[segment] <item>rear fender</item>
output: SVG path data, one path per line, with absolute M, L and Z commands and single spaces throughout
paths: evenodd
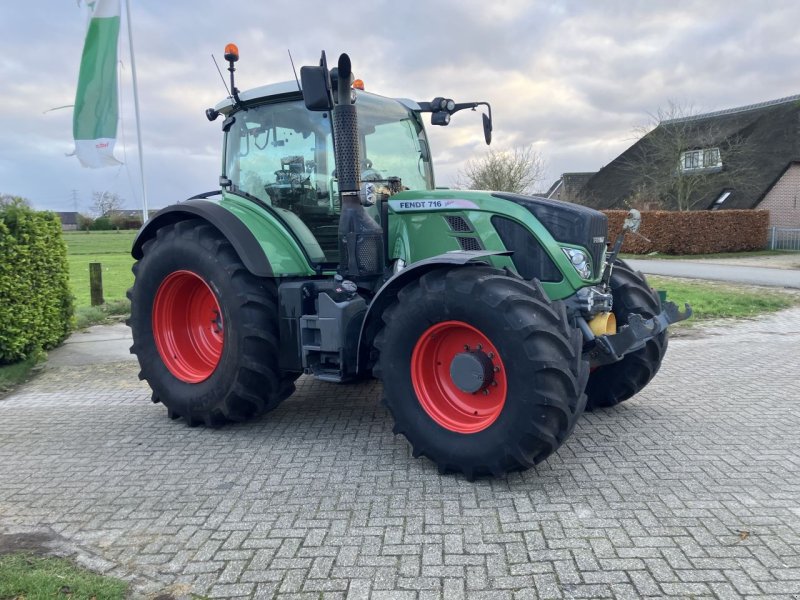
M 483 264 L 489 264 L 487 258 L 493 256 L 509 256 L 513 253 L 509 251 L 453 251 L 434 256 L 414 263 L 408 266 L 384 283 L 378 291 L 369 306 L 361 326 L 358 347 L 357 372 L 364 374 L 369 366 L 369 352 L 373 345 L 374 338 L 380 328 L 382 312 L 393 303 L 398 293 L 405 285 L 432 270 L 443 267 L 459 267 L 467 265 Z
M 155 237 L 158 230 L 165 226 L 193 218 L 201 218 L 219 230 L 232 245 L 248 270 L 256 276 L 271 277 L 273 273 L 270 263 L 262 248 L 251 231 L 233 214 L 216 203 L 204 200 L 190 200 L 179 204 L 169 206 L 161 210 L 149 220 L 139 232 L 133 244 L 131 254 L 139 261 L 143 256 L 142 247 L 146 241 Z

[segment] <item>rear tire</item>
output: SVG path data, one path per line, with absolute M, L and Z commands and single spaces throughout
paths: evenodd
M 643 348 L 628 354 L 621 361 L 600 367 L 591 373 L 587 387 L 587 410 L 613 406 L 630 398 L 643 389 L 653 378 L 659 370 L 668 345 L 668 334 L 666 330 L 645 344 Z M 631 314 L 638 314 L 647 320 L 660 313 L 661 305 L 658 295 L 649 286 L 643 274 L 634 270 L 621 259 L 616 259 L 610 282 L 613 298 L 613 312 L 619 326 L 626 324 Z
M 190 426 L 203 425 L 217 427 L 228 421 L 244 421 L 271 410 L 293 393 L 297 374 L 281 373 L 278 366 L 277 290 L 273 281 L 257 278 L 247 271 L 230 243 L 214 228 L 202 220 L 194 219 L 163 227 L 143 247 L 143 258 L 134 265 L 135 283 L 128 293 L 131 303 L 132 353 L 136 354 L 141 368 L 139 378 L 147 381 L 153 391 L 152 400 L 166 405 L 170 418 L 183 417 Z
M 511 471 L 527 469 L 555 452 L 571 433 L 585 405 L 584 389 L 589 369 L 581 354 L 582 335 L 569 326 L 563 304 L 549 300 L 539 285 L 514 278 L 494 268 L 472 266 L 430 271 L 401 290 L 395 303 L 381 315 L 385 324 L 374 340 L 379 353 L 376 375 L 383 381 L 384 401 L 395 419 L 395 433 L 401 433 L 410 441 L 414 456 L 428 456 L 442 472 L 463 472 L 469 479 L 488 474 L 498 476 Z M 467 371 L 481 363 L 484 375 L 475 378 L 485 386 L 477 391 L 465 391 L 463 380 L 452 374 L 458 356 Z

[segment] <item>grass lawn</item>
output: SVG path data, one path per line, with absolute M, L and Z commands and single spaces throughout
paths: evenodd
M 98 262 L 102 264 L 104 299 L 108 302 L 116 300 L 124 300 L 126 291 L 133 283 L 133 276 L 131 270 L 134 260 L 129 253 L 137 231 L 111 232 L 68 232 L 64 234 L 68 249 L 68 259 L 70 271 L 70 284 L 76 300 L 76 308 L 90 307 L 89 276 L 89 263 Z
M 682 308 L 684 303 L 690 303 L 694 312 L 690 320 L 682 322 L 676 325 L 690 324 L 704 320 L 724 318 L 744 318 L 782 310 L 800 304 L 800 295 L 796 294 L 747 286 L 740 286 L 708 281 L 697 281 L 665 277 L 647 276 L 648 282 L 655 289 L 667 291 L 667 298 Z
M 73 600 L 122 600 L 125 596 L 128 584 L 120 580 L 102 576 L 78 567 L 69 561 L 61 558 L 41 557 L 25 553 L 0 554 L 0 598 L 20 600 L 47 600 L 55 598 L 69 598 Z
M 0 398 L 7 392 L 11 391 L 15 386 L 25 382 L 33 369 L 39 361 L 40 355 L 33 355 L 22 361 L 7 365 L 0 365 Z M 1 595 L 0 598 L 5 598 Z

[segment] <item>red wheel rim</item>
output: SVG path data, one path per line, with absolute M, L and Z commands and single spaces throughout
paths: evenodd
M 507 380 L 503 363 L 495 346 L 481 331 L 461 321 L 445 321 L 432 326 L 421 335 L 414 348 L 411 361 L 411 374 L 413 387 L 423 409 L 436 423 L 450 431 L 467 434 L 478 432 L 490 426 L 502 412 L 507 393 Z M 490 360 L 493 373 L 492 381 L 476 392 L 467 392 L 456 385 L 451 376 L 451 364 L 456 356 L 466 352 L 481 352 Z
M 189 271 L 182 270 L 171 273 L 161 284 L 156 294 L 153 307 L 152 324 L 156 346 L 166 367 L 177 379 L 189 383 L 198 383 L 205 380 L 213 373 L 219 362 L 223 350 L 224 340 L 221 311 L 215 295 L 206 282 L 198 275 Z

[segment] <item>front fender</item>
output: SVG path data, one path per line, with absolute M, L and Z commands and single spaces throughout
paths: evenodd
M 513 253 L 509 251 L 453 251 L 434 256 L 411 264 L 385 282 L 378 291 L 369 306 L 361 327 L 358 344 L 357 372 L 362 373 L 368 367 L 369 359 L 369 352 L 379 328 L 382 313 L 395 299 L 399 290 L 411 281 L 420 277 L 427 272 L 440 267 L 458 267 L 483 262 L 488 264 L 487 257 L 494 256 L 508 256 Z

